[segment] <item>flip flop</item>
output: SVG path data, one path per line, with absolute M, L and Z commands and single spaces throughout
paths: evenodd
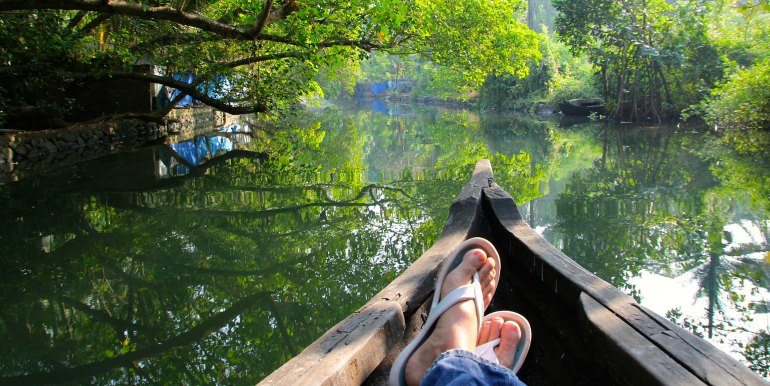
M 428 318 L 418 335 L 407 345 L 394 362 L 389 375 L 389 385 L 394 386 L 406 385 L 405 376 L 406 364 L 419 346 L 429 337 L 435 324 L 444 312 L 456 304 L 468 300 L 473 300 L 476 306 L 477 320 L 477 329 L 481 328 L 484 310 L 484 300 L 478 272 L 474 273 L 472 283 L 458 287 L 442 298 L 440 294 L 447 273 L 458 266 L 465 252 L 480 247 L 490 257 L 494 256 L 496 263 L 500 263 L 499 255 L 490 242 L 480 238 L 474 238 L 461 243 L 445 260 L 437 280 L 434 296 Z M 499 264 L 497 270 L 496 280 L 499 280 Z
M 521 315 L 517 313 L 509 311 L 497 311 L 485 316 L 483 321 L 490 320 L 495 317 L 500 317 L 505 321 L 514 321 L 519 325 L 522 334 L 521 339 L 515 350 L 516 351 L 511 369 L 516 374 L 523 364 L 529 350 L 531 344 L 532 334 L 531 327 L 527 319 Z M 501 339 L 499 338 L 483 344 L 476 347 L 475 352 L 479 356 L 492 362 L 499 364 L 494 348 L 498 347 Z
M 440 290 L 446 275 L 460 264 L 464 255 L 469 251 L 475 249 L 480 249 L 484 251 L 487 256 L 495 261 L 495 282 L 499 285 L 502 268 L 500 257 L 495 247 L 486 239 L 479 237 L 474 237 L 463 242 L 456 247 L 450 255 L 445 258 L 442 268 L 439 273 L 436 283 L 436 287 L 431 306 L 431 310 L 438 304 L 440 296 Z M 494 296 L 494 291 L 492 295 Z

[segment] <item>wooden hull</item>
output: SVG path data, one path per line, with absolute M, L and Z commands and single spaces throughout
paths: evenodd
M 490 163 L 483 159 L 477 165 L 471 180 L 451 206 L 448 220 L 438 241 L 401 275 L 360 309 L 335 326 L 301 353 L 265 379 L 261 384 L 296 385 L 384 384 L 394 358 L 419 330 L 428 311 L 436 274 L 443 258 L 465 239 L 476 236 L 485 237 L 494 243 L 501 255 L 503 269 L 500 284 L 488 312 L 498 309 L 510 309 L 526 315 L 532 325 L 533 339 L 529 355 L 519 375 L 530 386 L 540 384 L 725 385 L 766 385 L 760 377 L 725 353 L 639 304 L 632 298 L 586 270 L 547 242 L 523 220 L 513 199 L 494 182 Z
M 594 99 L 576 99 L 565 102 L 560 102 L 559 104 L 560 112 L 565 115 L 580 116 L 587 116 L 593 113 L 600 114 L 604 114 L 605 108 L 603 101 Z

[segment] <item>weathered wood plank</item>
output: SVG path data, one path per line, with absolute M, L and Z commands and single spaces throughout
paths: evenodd
M 733 358 L 716 348 L 708 342 L 696 336 L 670 321 L 639 304 L 634 304 L 640 311 L 655 321 L 660 326 L 655 331 L 654 341 L 664 346 L 677 345 L 689 345 L 688 352 L 691 356 L 678 358 L 699 369 L 698 374 L 704 374 L 706 383 L 717 385 L 768 385 L 761 377 Z M 673 345 L 663 342 L 673 342 Z M 731 377 L 724 375 L 728 373 Z
M 321 338 L 309 346 L 301 353 L 262 381 L 260 385 L 360 385 L 373 369 L 382 361 L 389 349 L 401 339 L 405 324 L 401 307 L 397 302 L 383 300 L 370 303 L 334 327 Z
M 590 326 L 595 350 L 609 366 L 617 378 L 626 384 L 649 385 L 704 385 L 704 383 L 656 346 L 651 344 L 649 339 L 635 330 L 611 311 L 587 294 L 583 293 L 580 298 L 584 313 Z

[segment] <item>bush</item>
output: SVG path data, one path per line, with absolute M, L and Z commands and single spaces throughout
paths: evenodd
M 753 153 L 757 154 L 764 153 L 770 144 L 770 58 L 759 61 L 751 68 L 739 70 L 725 82 L 713 90 L 711 99 L 706 103 L 706 119 L 709 124 L 724 132 L 726 140 L 738 151 L 743 154 Z
M 490 77 L 482 88 L 480 101 L 482 106 L 509 109 L 521 109 L 530 107 L 538 101 L 544 101 L 549 104 L 554 105 L 561 101 L 576 98 L 583 98 L 600 97 L 601 93 L 597 87 L 594 68 L 585 56 L 574 56 L 563 43 L 557 40 L 543 27 L 544 32 L 540 36 L 539 48 L 542 56 L 541 62 L 531 63 L 529 74 L 524 80 L 512 76 Z
M 575 56 L 570 52 L 565 44 L 553 39 L 547 34 L 543 37 L 544 61 L 552 69 L 547 82 L 547 92 L 545 96 L 545 102 L 554 105 L 561 101 L 577 98 L 589 98 L 602 96 L 600 90 L 596 87 L 595 70 L 593 66 L 584 55 Z

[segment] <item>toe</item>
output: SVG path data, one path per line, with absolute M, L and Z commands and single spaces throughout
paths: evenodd
M 496 286 L 497 284 L 493 278 L 487 285 L 482 285 L 482 292 L 484 295 L 484 308 L 486 309 L 492 301 L 494 294 L 496 290 Z
M 494 259 L 486 258 L 486 260 L 479 270 L 480 285 L 484 294 L 484 308 L 486 309 L 489 305 L 491 301 L 497 285 L 495 278 L 497 273 L 495 268 L 496 263 Z
M 487 258 L 483 251 L 479 249 L 470 252 L 477 251 L 485 257 L 484 261 L 483 266 L 480 267 L 479 271 L 479 275 L 482 281 L 482 285 L 485 280 L 488 280 L 494 278 L 496 274 L 496 264 L 495 259 Z
M 487 258 L 483 251 L 475 249 L 467 252 L 463 257 L 459 265 L 453 269 L 448 273 L 441 289 L 441 293 L 442 297 L 445 296 L 454 289 L 466 284 L 470 283 L 474 273 L 478 272 L 485 264 Z M 486 294 L 486 290 L 482 292 Z
M 486 325 L 487 329 L 484 334 L 480 333 L 478 337 L 477 345 L 480 345 L 496 339 L 500 338 L 502 328 L 505 322 L 503 318 L 497 316 L 487 319 L 482 326 L 482 330 Z
M 483 322 L 477 338 L 477 345 L 479 345 L 489 341 L 489 336 L 491 332 L 491 326 L 492 322 L 489 320 Z
M 496 350 L 496 354 L 501 365 L 511 369 L 515 356 L 516 348 L 522 336 L 520 327 L 515 321 L 506 321 L 502 326 L 500 330 L 500 337 L 501 339 L 500 344 Z
M 483 250 L 479 249 L 472 249 L 467 252 L 463 258 L 463 262 L 467 262 L 473 266 L 476 271 L 480 271 L 480 276 L 484 275 L 482 270 L 483 270 L 487 264 L 488 257 Z

